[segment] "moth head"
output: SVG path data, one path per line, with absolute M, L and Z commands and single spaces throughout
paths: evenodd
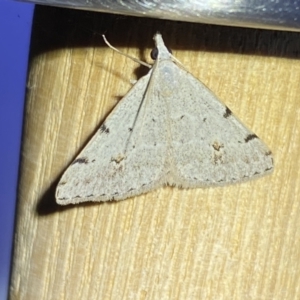
M 152 49 L 150 55 L 150 57 L 154 60 L 156 60 L 158 56 L 159 52 L 158 48 L 156 47 Z M 171 54 L 172 54 L 172 50 L 167 47 L 168 52 Z

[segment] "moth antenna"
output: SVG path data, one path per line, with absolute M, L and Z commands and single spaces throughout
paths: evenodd
M 111 45 L 107 40 L 105 36 L 106 35 L 102 35 L 103 38 L 105 43 L 113 50 L 122 55 L 129 58 L 134 61 L 138 63 L 151 69 L 152 67 L 152 65 L 146 63 L 129 55 L 122 52 L 116 48 Z

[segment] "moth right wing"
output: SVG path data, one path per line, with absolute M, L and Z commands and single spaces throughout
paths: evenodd
M 171 63 L 165 62 L 165 71 L 175 75 L 172 84 L 173 92 L 177 98 L 171 100 L 169 114 L 171 138 L 170 136 L 171 146 L 173 173 L 167 183 L 186 188 L 191 188 L 224 185 L 244 181 L 267 174 L 273 171 L 273 161 L 272 154 L 268 147 L 249 129 L 202 83 L 188 72 Z M 161 90 L 169 83 L 160 80 Z

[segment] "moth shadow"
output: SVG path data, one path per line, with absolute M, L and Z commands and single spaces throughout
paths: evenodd
M 54 214 L 60 212 L 78 208 L 80 206 L 89 207 L 93 206 L 106 205 L 113 205 L 117 203 L 119 201 L 111 200 L 113 201 L 101 202 L 85 202 L 74 205 L 72 204 L 65 205 L 60 205 L 56 203 L 55 198 L 55 191 L 60 178 L 60 176 L 59 175 L 58 179 L 53 182 L 50 187 L 40 198 L 36 206 L 35 212 L 36 210 L 37 215 L 41 216 L 45 216 Z
M 129 78 L 127 74 L 125 74 L 118 70 L 113 70 L 107 66 L 105 65 L 101 65 L 101 70 L 108 73 L 108 72 L 122 81 L 128 83 L 128 80 L 131 84 L 131 88 L 130 86 L 131 89 L 137 81 L 142 77 L 146 75 L 149 71 L 149 68 L 146 67 L 142 65 L 138 65 L 134 70 L 133 73 L 133 77 L 131 74 Z M 112 95 L 112 97 L 113 97 L 119 101 L 120 100 L 126 95 L 126 93 L 123 95 Z M 140 59 L 140 56 L 138 56 L 139 58 Z M 144 61 L 142 58 L 141 60 Z
M 93 48 L 108 48 L 101 35 L 105 34 L 109 42 L 118 49 L 122 47 L 140 49 L 137 58 L 144 61 L 149 54 L 144 49 L 153 49 L 153 36 L 158 30 L 162 35 L 166 45 L 174 50 L 223 52 L 249 55 L 270 56 L 292 58 L 298 58 L 300 54 L 300 33 L 274 30 L 236 27 L 184 22 L 117 15 L 112 14 L 44 6 L 37 6 L 34 14 L 30 56 L 32 58 L 36 57 L 43 53 L 67 48 L 71 49 L 92 47 Z M 143 69 L 137 68 L 136 76 Z

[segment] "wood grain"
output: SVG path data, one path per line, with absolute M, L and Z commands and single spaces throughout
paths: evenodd
M 300 34 L 294 33 L 245 29 L 137 18 L 37 6 L 35 14 L 26 102 L 18 205 L 10 299 L 257 299 L 296 299 L 300 294 L 300 158 L 300 126 L 300 63 L 299 58 Z M 104 33 L 115 47 L 142 60 L 151 61 L 148 54 L 153 46 L 152 36 L 159 30 L 175 56 L 197 77 L 216 93 L 244 123 L 254 131 L 273 151 L 276 169 L 272 175 L 247 183 L 219 188 L 184 190 L 166 187 L 138 197 L 118 202 L 60 207 L 55 204 L 54 193 L 59 177 L 97 129 L 105 117 L 130 88 L 130 80 L 137 79 L 149 70 L 114 52 L 103 43 L 100 34 Z

